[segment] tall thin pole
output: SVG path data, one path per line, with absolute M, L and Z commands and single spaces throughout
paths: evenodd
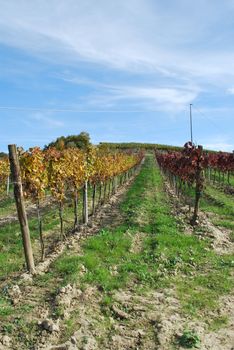
M 191 143 L 193 143 L 193 132 L 192 117 L 192 104 L 190 104 L 190 129 L 191 139 Z

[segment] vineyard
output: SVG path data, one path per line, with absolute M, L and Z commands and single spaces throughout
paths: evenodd
M 233 319 L 234 200 L 234 153 L 209 152 L 188 142 L 181 148 L 149 145 L 144 149 L 134 142 L 130 148 L 116 144 L 109 147 L 105 143 L 100 147 L 89 146 L 86 150 L 71 148 L 60 150 L 52 147 L 45 150 L 36 147 L 25 151 L 13 145 L 9 146 L 9 157 L 0 158 L 0 349 L 76 349 L 97 350 L 152 349 L 169 350 L 189 348 L 199 348 L 203 350 L 230 350 L 234 340 L 232 331 Z

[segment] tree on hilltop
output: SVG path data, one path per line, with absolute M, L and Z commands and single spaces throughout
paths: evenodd
M 76 135 L 62 136 L 58 138 L 54 141 L 45 146 L 45 149 L 52 148 L 50 147 L 55 147 L 56 149 L 61 150 L 69 148 L 73 148 L 86 149 L 91 145 L 90 137 L 89 133 L 83 131 L 80 134 Z

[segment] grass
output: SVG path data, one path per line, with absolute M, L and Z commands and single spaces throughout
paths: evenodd
M 15 203 L 13 197 L 11 196 L 12 197 L 8 197 L 1 199 L 0 200 L 0 218 L 5 216 L 8 215 L 14 214 L 16 212 Z
M 223 175 L 222 173 L 219 179 L 219 175 L 217 171 L 215 175 L 213 170 L 211 181 L 211 182 L 215 181 L 215 185 L 216 184 L 223 186 L 222 185 L 230 186 L 234 187 L 234 174 L 230 174 L 229 181 L 229 182 L 228 184 L 227 178 L 227 174 L 225 174 L 224 179 L 224 181 L 222 181 L 223 177 Z
M 211 272 L 207 272 L 202 275 L 197 275 L 184 279 L 178 278 L 175 282 L 177 287 L 178 295 L 181 301 L 182 308 L 184 312 L 190 315 L 197 317 L 201 317 L 201 315 L 205 315 L 210 310 L 216 311 L 218 298 L 222 295 L 228 294 L 233 290 L 234 284 L 231 278 L 229 268 L 224 271 L 214 270 Z
M 31 313 L 34 307 L 29 304 L 20 305 L 16 307 L 12 305 L 9 299 L 5 296 L 0 296 L 0 318 L 1 330 L 2 334 L 8 335 L 13 339 L 19 341 L 24 344 L 20 348 L 25 349 L 29 349 L 34 343 L 35 345 L 35 340 L 37 336 L 37 324 L 33 321 L 27 320 L 27 315 Z M 13 348 L 18 348 L 17 346 L 15 347 L 12 343 Z
M 214 187 L 208 185 L 206 188 L 206 195 L 202 198 L 201 203 L 201 209 L 207 212 L 215 214 L 211 219 L 214 225 L 225 228 L 230 230 L 230 237 L 233 242 L 234 240 L 234 205 L 233 196 L 224 193 L 220 190 Z
M 214 215 L 211 219 L 212 223 L 216 226 L 230 230 L 230 237 L 233 242 L 234 240 L 234 205 L 233 196 L 225 193 L 221 189 L 217 188 L 206 182 L 204 191 L 201 198 L 200 205 L 201 210 L 208 213 L 212 213 Z M 186 202 L 190 202 L 190 204 L 194 203 L 195 194 L 195 190 L 194 186 L 188 187 L 187 185 L 186 188 L 183 188 L 183 195 Z
M 64 283 L 73 282 L 79 277 L 80 266 L 84 265 L 87 270 L 87 272 L 82 279 L 82 283 L 88 283 L 95 284 L 98 288 L 107 292 L 126 286 L 130 279 L 138 280 L 140 283 L 147 282 L 151 284 L 155 283 L 157 279 L 157 270 L 154 259 L 152 257 L 156 248 L 153 248 L 152 239 L 146 241 L 143 251 L 136 253 L 130 251 L 133 240 L 135 234 L 145 228 L 148 232 L 149 226 L 141 227 L 137 221 L 138 212 L 144 199 L 138 200 L 144 194 L 145 188 L 144 182 L 149 186 L 152 186 L 153 175 L 149 170 L 151 165 L 147 164 L 144 168 L 129 191 L 121 207 L 125 220 L 124 225 L 118 227 L 114 230 L 103 229 L 98 236 L 95 236 L 87 240 L 82 247 L 84 255 L 79 257 L 67 255 L 57 261 L 54 266 L 59 275 L 65 277 Z M 162 225 L 168 225 L 168 229 L 177 229 L 172 219 L 169 223 L 162 220 Z M 116 266 L 118 272 L 116 275 L 112 273 L 112 268 Z M 152 203 L 146 203 L 147 207 Z
M 222 316 L 218 316 L 214 318 L 211 322 L 209 326 L 209 330 L 213 331 L 214 332 L 215 332 L 221 328 L 225 327 L 228 323 L 228 317 L 225 315 L 220 315 Z
M 14 309 L 9 300 L 6 299 L 8 298 L 1 297 L 0 300 L 0 319 L 5 316 L 7 316 L 11 315 L 14 311 Z
M 76 329 L 76 321 L 78 317 L 79 319 L 79 311 L 75 310 L 76 311 L 72 312 L 71 317 L 65 321 L 64 328 L 64 332 L 63 336 L 64 340 L 65 340 L 71 337 L 74 333 Z
M 22 271 L 25 267 L 24 257 L 21 234 L 20 227 L 18 221 L 0 226 L 0 280 L 8 278 L 19 271 Z M 60 224 L 58 210 L 54 204 L 50 208 L 46 208 L 46 210 L 42 210 L 42 216 L 43 234 L 45 238 L 45 243 L 47 251 L 56 241 L 60 240 Z M 33 250 L 36 263 L 40 260 L 41 253 L 40 252 L 40 248 L 38 228 L 38 222 L 36 216 L 30 216 L 28 219 L 31 238 L 32 240 Z M 70 195 L 69 195 L 64 207 L 64 218 L 65 232 L 67 232 L 73 228 L 74 216 L 72 199 Z M 12 214 L 16 214 L 15 205 L 13 198 L 6 198 L 1 200 L 0 213 L 0 217 Z M 79 199 L 79 218 L 81 221 L 82 213 L 82 205 L 81 201 L 82 195 L 82 191 L 80 191 Z M 89 187 L 89 209 L 91 210 L 92 202 L 91 204 L 92 193 L 92 189 Z M 97 189 L 96 202 L 97 205 L 99 186 Z
M 10 277 L 14 272 L 21 271 L 24 269 L 24 257 L 21 233 L 19 223 L 15 222 L 16 223 L 10 223 L 0 227 L 0 279 L 5 279 Z M 60 239 L 60 224 L 57 207 L 52 207 L 43 214 L 43 234 L 45 238 L 46 247 L 48 250 L 49 246 Z M 38 227 L 38 222 L 36 217 L 32 217 L 28 219 L 33 248 L 35 258 L 37 263 L 40 259 L 40 249 Z M 72 227 L 73 221 L 73 208 L 69 204 L 65 206 L 64 212 L 65 230 L 67 230 Z
M 208 209 L 210 204 L 211 209 L 218 214 L 233 215 L 234 213 L 234 205 L 233 196 L 224 193 L 220 190 L 216 188 L 209 185 L 207 185 L 205 190 L 205 194 L 209 197 L 205 198 L 203 203 L 202 204 L 202 205 L 205 209 L 207 205 Z
M 204 314 L 206 310 L 213 310 L 217 308 L 219 296 L 230 292 L 233 287 L 233 283 L 230 277 L 233 257 L 228 255 L 222 257 L 209 250 L 209 240 L 200 240 L 194 236 L 184 234 L 175 219 L 171 214 L 171 207 L 166 199 L 162 180 L 159 170 L 155 167 L 153 158 L 149 157 L 141 172 L 127 194 L 121 206 L 121 210 L 125 220 L 124 224 L 113 230 L 104 229 L 97 235 L 86 240 L 82 246 L 83 256 L 72 255 L 68 252 L 56 261 L 53 267 L 55 273 L 62 279 L 64 284 L 78 282 L 82 284 L 96 285 L 99 290 L 109 293 L 117 289 L 124 288 L 133 282 L 149 288 L 154 288 L 171 285 L 176 288 L 185 313 L 194 316 Z M 135 252 L 130 249 L 134 243 L 134 235 L 142 233 L 142 246 L 140 251 Z M 87 273 L 81 276 L 81 265 L 85 266 Z M 113 267 L 118 272 L 113 275 Z

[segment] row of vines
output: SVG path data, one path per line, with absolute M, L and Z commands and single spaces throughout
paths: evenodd
M 10 173 L 9 162 L 8 158 L 2 158 L 4 159 L 0 159 L 0 198 L 5 195 L 8 191 L 7 190 L 7 186 Z
M 73 231 L 77 231 L 80 224 L 87 224 L 90 215 L 94 214 L 96 209 L 95 205 L 98 201 L 98 206 L 104 203 L 108 197 L 116 191 L 118 185 L 122 185 L 129 177 L 133 175 L 143 158 L 143 153 L 124 153 L 114 152 L 110 153 L 94 147 L 91 147 L 85 151 L 73 148 L 67 149 L 60 151 L 53 148 L 44 151 L 37 147 L 22 152 L 18 152 L 21 178 L 24 198 L 36 205 L 38 221 L 40 244 L 41 242 L 41 257 L 43 261 L 45 257 L 45 247 L 43 235 L 43 230 L 41 210 L 41 203 L 46 196 L 50 196 L 57 205 L 60 222 L 60 233 L 61 239 L 66 239 L 66 234 L 64 227 L 64 206 L 68 195 L 72 198 L 74 211 L 74 218 Z M 10 176 L 10 166 L 8 158 L 0 160 L 0 196 L 4 196 Z M 88 196 L 92 198 L 92 208 L 90 214 L 88 211 Z M 82 205 L 82 217 L 79 217 L 78 204 Z
M 187 190 L 188 194 L 195 188 L 195 196 L 193 217 L 190 223 L 195 224 L 197 221 L 199 202 L 204 189 L 205 181 L 205 176 L 207 176 L 209 181 L 211 178 L 211 174 L 222 173 L 222 178 L 227 177 L 228 181 L 230 180 L 230 175 L 234 174 L 234 154 L 232 153 L 221 152 L 217 153 L 205 153 L 201 145 L 197 147 L 190 142 L 187 142 L 181 152 L 162 152 L 158 150 L 155 151 L 155 155 L 158 163 L 162 171 L 169 181 L 171 186 L 173 186 L 178 196 Z
M 207 166 L 205 170 L 205 172 L 206 178 L 214 183 L 218 182 L 220 184 L 224 184 L 226 179 L 226 181 L 227 185 L 231 185 L 230 179 L 233 174 L 234 170 L 234 153 L 220 152 L 218 153 L 214 153 L 206 154 L 207 162 Z

